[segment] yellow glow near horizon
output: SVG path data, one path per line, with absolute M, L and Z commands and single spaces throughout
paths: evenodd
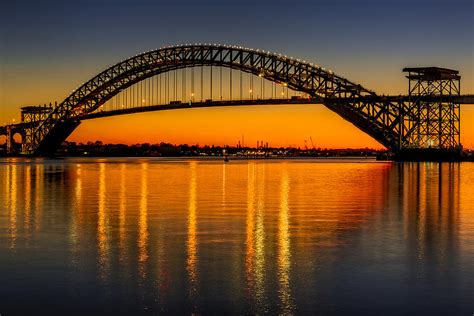
M 167 142 L 177 144 L 222 145 L 235 146 L 244 134 L 246 146 L 255 146 L 257 140 L 262 140 L 275 147 L 291 146 L 304 148 L 305 143 L 310 146 L 309 138 L 313 139 L 315 147 L 328 148 L 361 148 L 366 147 L 382 149 L 382 145 L 322 105 L 310 104 L 306 105 L 247 106 L 193 109 L 155 112 L 118 116 L 84 121 L 67 140 L 84 143 L 99 140 L 105 143 L 122 143 L 126 144 Z M 154 77 L 143 83 L 145 89 L 151 82 L 155 88 L 150 95 L 134 84 L 126 94 L 125 90 L 109 103 L 119 109 L 128 107 L 127 101 L 132 94 L 141 93 L 136 105 L 154 105 L 156 100 L 171 101 L 178 99 L 185 102 L 191 100 L 200 101 L 210 98 L 214 100 L 234 98 L 257 99 L 263 93 L 266 99 L 271 96 L 276 98 L 294 94 L 285 84 L 276 84 L 254 75 L 250 85 L 248 74 L 244 74 L 243 88 L 238 80 L 240 73 L 235 70 L 233 76 L 233 92 L 231 97 L 229 89 L 229 82 L 223 82 L 221 88 L 216 82 L 219 76 L 214 73 L 213 82 L 214 88 L 210 89 L 208 78 L 210 69 L 204 69 L 204 84 L 200 85 L 198 80 L 193 88 L 190 83 L 190 73 L 186 77 L 187 83 L 167 93 L 157 91 L 158 78 Z M 47 83 L 36 77 L 27 77 L 32 86 L 28 86 L 28 95 L 23 94 L 17 86 L 21 84 L 13 80 L 5 85 L 5 94 L 0 97 L 0 124 L 9 123 L 19 118 L 19 107 L 28 104 L 49 103 L 52 99 L 61 100 L 65 98 L 64 91 L 70 91 L 71 85 L 76 86 L 76 79 L 71 78 L 70 82 L 51 82 Z M 347 77 L 379 92 L 393 94 L 406 93 L 406 82 L 401 76 L 380 84 L 367 81 L 377 74 L 372 70 L 363 75 L 356 73 L 348 73 Z M 461 142 L 465 148 L 474 148 L 474 105 L 463 105 L 461 111 Z M 465 71 L 462 82 L 462 93 L 472 94 L 472 75 Z M 86 80 L 98 70 L 94 70 L 77 76 Z M 229 78 L 228 69 L 223 69 L 224 77 Z M 5 137 L 0 137 L 0 143 L 5 142 Z M 176 75 L 181 79 L 181 74 Z
M 275 147 L 285 146 L 292 146 L 304 148 L 306 142 L 307 147 L 311 147 L 310 136 L 316 148 L 361 148 L 365 147 L 376 148 L 383 148 L 383 146 L 353 125 L 321 105 L 308 104 L 308 105 L 243 106 L 237 107 L 191 109 L 155 112 L 112 117 L 93 120 L 83 122 L 69 138 L 68 141 L 84 142 L 100 140 L 105 143 L 122 143 L 126 144 L 167 142 L 175 144 L 228 145 L 233 146 L 244 138 L 244 146 L 255 146 L 257 140 L 262 140 Z M 461 143 L 467 148 L 474 148 L 474 105 L 471 109 L 463 109 L 461 123 Z

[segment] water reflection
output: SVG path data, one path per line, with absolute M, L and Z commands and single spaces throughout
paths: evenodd
M 125 186 L 126 176 L 125 178 L 126 165 L 122 163 L 120 166 L 120 182 L 119 205 L 119 249 L 120 253 L 119 256 L 119 260 L 123 263 L 125 259 L 125 253 L 124 255 L 125 249 L 125 226 L 126 204 L 126 184 Z
M 10 193 L 12 189 L 11 184 L 11 167 L 10 165 L 6 165 L 5 168 L 5 174 L 3 178 L 2 176 L 2 181 L 4 178 L 5 183 L 4 184 L 4 190 L 5 188 L 4 196 L 5 198 L 3 199 L 4 203 L 4 209 L 5 211 L 9 211 L 10 209 Z
M 35 186 L 35 232 L 39 232 L 41 225 L 41 220 L 43 205 L 42 201 L 43 193 L 43 181 L 44 165 L 40 163 L 37 163 L 35 169 L 35 179 L 36 177 Z
M 458 255 L 458 239 L 457 235 L 459 219 L 459 213 L 463 208 L 460 204 L 460 164 L 442 164 L 429 163 L 425 164 L 405 164 L 397 166 L 401 184 L 403 183 L 401 195 L 405 217 L 403 222 L 405 235 L 408 241 L 407 246 L 407 251 L 417 254 L 410 262 L 409 267 L 412 275 L 419 279 L 425 278 L 427 274 L 431 273 L 431 268 L 435 266 L 438 271 L 442 270 L 446 273 L 450 273 L 450 265 Z M 425 266 L 427 261 L 434 264 L 429 267 Z
M 17 179 L 17 168 L 16 164 L 12 164 L 9 176 L 11 177 L 9 180 L 9 192 L 7 196 L 9 203 L 7 203 L 8 208 L 10 212 L 10 247 L 11 249 L 15 248 L 16 244 L 17 234 L 17 186 L 18 188 Z
M 27 164 L 25 174 L 25 184 L 24 191 L 25 189 L 24 197 L 25 221 L 26 239 L 28 242 L 29 238 L 28 239 L 30 232 L 31 200 L 31 166 Z
M 292 314 L 294 307 L 291 293 L 290 280 L 291 256 L 289 233 L 289 196 L 290 186 L 287 172 L 285 170 L 282 175 L 281 184 L 281 189 L 280 193 L 281 195 L 280 208 L 278 220 L 278 268 L 279 290 L 279 296 L 281 307 L 281 313 L 287 315 Z
M 81 210 L 82 194 L 82 173 L 81 164 L 77 164 L 76 167 L 76 181 L 75 192 L 76 204 L 79 210 L 80 208 Z
M 0 278 L 7 287 L 20 289 L 33 298 L 35 286 L 46 281 L 55 289 L 73 288 L 82 293 L 92 292 L 87 303 L 94 307 L 120 302 L 120 306 L 107 305 L 117 313 L 136 311 L 136 304 L 146 306 L 150 312 L 177 314 L 190 313 L 235 314 L 304 314 L 344 312 L 357 314 L 363 306 L 374 306 L 378 312 L 390 311 L 389 306 L 402 303 L 411 312 L 430 310 L 428 306 L 414 298 L 424 296 L 436 307 L 435 312 L 449 312 L 448 307 L 464 312 L 471 310 L 472 277 L 474 273 L 474 198 L 474 164 L 437 164 L 343 163 L 235 161 L 225 164 L 201 161 L 121 160 L 106 159 L 96 160 L 26 161 L 18 160 L 0 164 L 0 180 L 5 189 L 0 189 L 0 256 Z M 69 305 L 77 298 L 68 291 L 53 290 L 41 298 L 50 307 L 59 301 Z M 0 294 L 7 306 L 14 297 L 9 291 L 0 289 Z M 23 274 L 32 278 L 20 281 L 14 277 Z M 35 270 L 30 263 L 46 268 Z
M 81 164 L 77 164 L 76 167 L 75 181 L 74 198 L 74 204 L 73 213 L 71 217 L 70 230 L 69 237 L 72 249 L 71 250 L 71 260 L 73 265 L 77 265 L 78 261 L 78 254 L 79 232 L 79 217 L 81 213 L 82 205 L 82 168 Z
M 245 260 L 246 264 L 247 286 L 247 294 L 249 300 L 254 301 L 256 313 L 262 313 L 266 311 L 267 307 L 265 292 L 265 243 L 264 214 L 264 168 L 254 162 L 248 164 L 247 177 L 247 204 L 246 227 L 246 256 Z
M 139 209 L 138 246 L 138 257 L 140 276 L 145 279 L 146 275 L 146 263 L 148 259 L 148 239 L 149 235 L 148 228 L 148 184 L 147 186 L 148 172 L 147 173 L 148 163 L 142 163 L 141 178 L 141 183 L 140 204 Z
M 188 278 L 190 302 L 191 302 L 193 311 L 197 310 L 197 284 L 198 280 L 197 267 L 197 239 L 196 232 L 197 228 L 196 209 L 196 194 L 197 187 L 196 162 L 190 162 L 190 171 L 189 198 L 188 216 L 187 239 L 187 258 L 186 262 L 188 274 Z
M 264 216 L 265 207 L 264 202 L 265 170 L 265 165 L 258 165 L 259 167 L 256 172 L 257 184 L 257 193 L 255 227 L 255 294 L 257 302 L 257 312 L 260 313 L 264 312 L 267 308 L 267 302 L 265 292 L 265 239 Z
M 246 260 L 247 292 L 248 297 L 246 298 L 251 301 L 255 296 L 255 269 L 254 265 L 255 255 L 255 236 L 254 232 L 255 228 L 255 186 L 256 178 L 255 167 L 255 163 L 248 163 L 247 190 L 247 203 L 246 226 Z
M 226 164 L 224 163 L 222 168 L 222 201 L 223 207 L 225 207 L 226 191 Z
M 109 253 L 108 244 L 107 221 L 106 206 L 106 164 L 103 162 L 99 164 L 99 180 L 98 203 L 98 208 L 97 231 L 97 242 L 99 257 L 98 256 L 99 262 L 100 278 L 105 281 L 108 277 L 108 264 L 109 266 L 108 257 Z

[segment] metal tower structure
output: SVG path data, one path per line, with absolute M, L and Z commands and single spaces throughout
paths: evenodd
M 400 142 L 402 154 L 413 152 L 432 152 L 436 150 L 441 153 L 451 152 L 455 153 L 461 151 L 460 136 L 460 102 L 454 97 L 460 97 L 460 76 L 457 70 L 435 67 L 418 67 L 414 68 L 404 68 L 403 71 L 408 73 L 408 97 L 403 115 L 404 133 L 402 142 Z
M 49 107 L 45 105 L 43 106 L 25 106 L 21 108 L 21 122 L 26 125 L 35 126 L 45 120 L 50 114 L 53 109 L 52 108 L 51 103 Z M 22 135 L 22 143 L 33 143 L 33 136 L 34 128 L 24 128 Z

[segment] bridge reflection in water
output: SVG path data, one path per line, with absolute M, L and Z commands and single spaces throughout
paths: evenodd
M 320 311 L 324 313 L 361 311 L 370 304 L 379 312 L 397 303 L 416 309 L 446 311 L 454 307 L 466 312 L 472 305 L 468 277 L 474 273 L 474 200 L 470 193 L 474 190 L 474 166 L 470 164 L 434 164 L 265 162 L 243 161 L 223 165 L 219 162 L 118 159 L 85 160 L 69 159 L 62 161 L 38 160 L 9 160 L 9 164 L 0 164 L 1 194 L 1 251 L 0 276 L 4 285 L 0 292 L 8 311 L 20 307 L 20 312 L 44 304 L 57 308 L 71 305 L 86 294 L 87 299 L 80 311 L 104 306 L 120 313 L 133 311 L 177 313 L 200 312 L 277 313 L 288 314 Z M 33 300 L 28 306 L 19 304 L 19 290 Z M 417 295 L 424 295 L 428 300 L 421 302 L 416 300 Z M 52 289 L 45 293 L 45 281 Z

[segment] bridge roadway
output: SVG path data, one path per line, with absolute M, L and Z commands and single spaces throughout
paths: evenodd
M 135 107 L 103 111 L 96 111 L 82 116 L 78 116 L 79 120 L 85 120 L 106 117 L 129 114 L 156 111 L 180 109 L 199 108 L 211 107 L 236 106 L 267 105 L 300 104 L 322 104 L 325 100 L 324 96 L 315 98 L 293 98 L 289 99 L 285 98 L 277 99 L 263 99 L 241 100 L 208 100 L 188 103 L 188 102 L 173 101 L 168 104 Z M 7 130 L 9 126 L 14 130 L 19 130 L 37 125 L 39 122 L 34 122 L 24 123 L 20 123 L 0 126 L 0 135 L 7 135 Z M 453 97 L 444 97 L 443 101 L 450 101 L 462 104 L 474 104 L 474 95 L 462 95 Z M 377 101 L 398 102 L 408 102 L 409 98 L 405 95 L 399 96 L 376 96 Z
M 168 104 L 136 107 L 121 109 L 102 111 L 98 111 L 87 114 L 79 118 L 82 120 L 119 115 L 155 111 L 181 109 L 196 108 L 213 107 L 236 106 L 267 105 L 299 104 L 319 104 L 323 102 L 324 98 L 296 98 L 292 99 L 268 99 L 238 100 L 221 100 L 223 101 L 215 100 L 200 101 L 198 102 L 179 102 L 181 101 L 172 102 Z
M 294 98 L 288 99 L 284 98 L 280 99 L 263 99 L 241 100 L 221 100 L 211 100 L 188 103 L 178 101 L 162 105 L 157 105 L 136 107 L 104 111 L 98 111 L 84 115 L 80 120 L 83 120 L 120 115 L 154 111 L 180 109 L 209 107 L 220 106 L 238 106 L 261 105 L 272 105 L 295 104 L 323 104 L 326 100 L 322 97 L 318 97 L 316 98 Z M 408 102 L 408 96 L 376 96 L 377 101 L 398 102 Z M 453 102 L 464 104 L 474 104 L 474 95 L 466 95 L 452 98 L 451 98 Z M 336 97 L 333 101 L 338 99 Z M 367 97 L 368 100 L 371 97 Z
M 317 98 L 266 99 L 238 100 L 225 101 L 211 100 L 188 103 L 182 102 L 159 105 L 136 107 L 125 109 L 120 109 L 104 111 L 98 111 L 88 114 L 80 119 L 83 120 L 120 115 L 153 111 L 193 108 L 211 107 L 218 106 L 238 106 L 261 105 L 272 105 L 295 104 L 324 104 L 325 98 L 321 97 Z M 380 96 L 376 98 L 379 101 L 384 101 L 395 102 L 399 101 L 408 102 L 408 96 Z M 462 104 L 474 104 L 474 95 L 467 95 L 453 98 L 453 102 L 459 102 Z

